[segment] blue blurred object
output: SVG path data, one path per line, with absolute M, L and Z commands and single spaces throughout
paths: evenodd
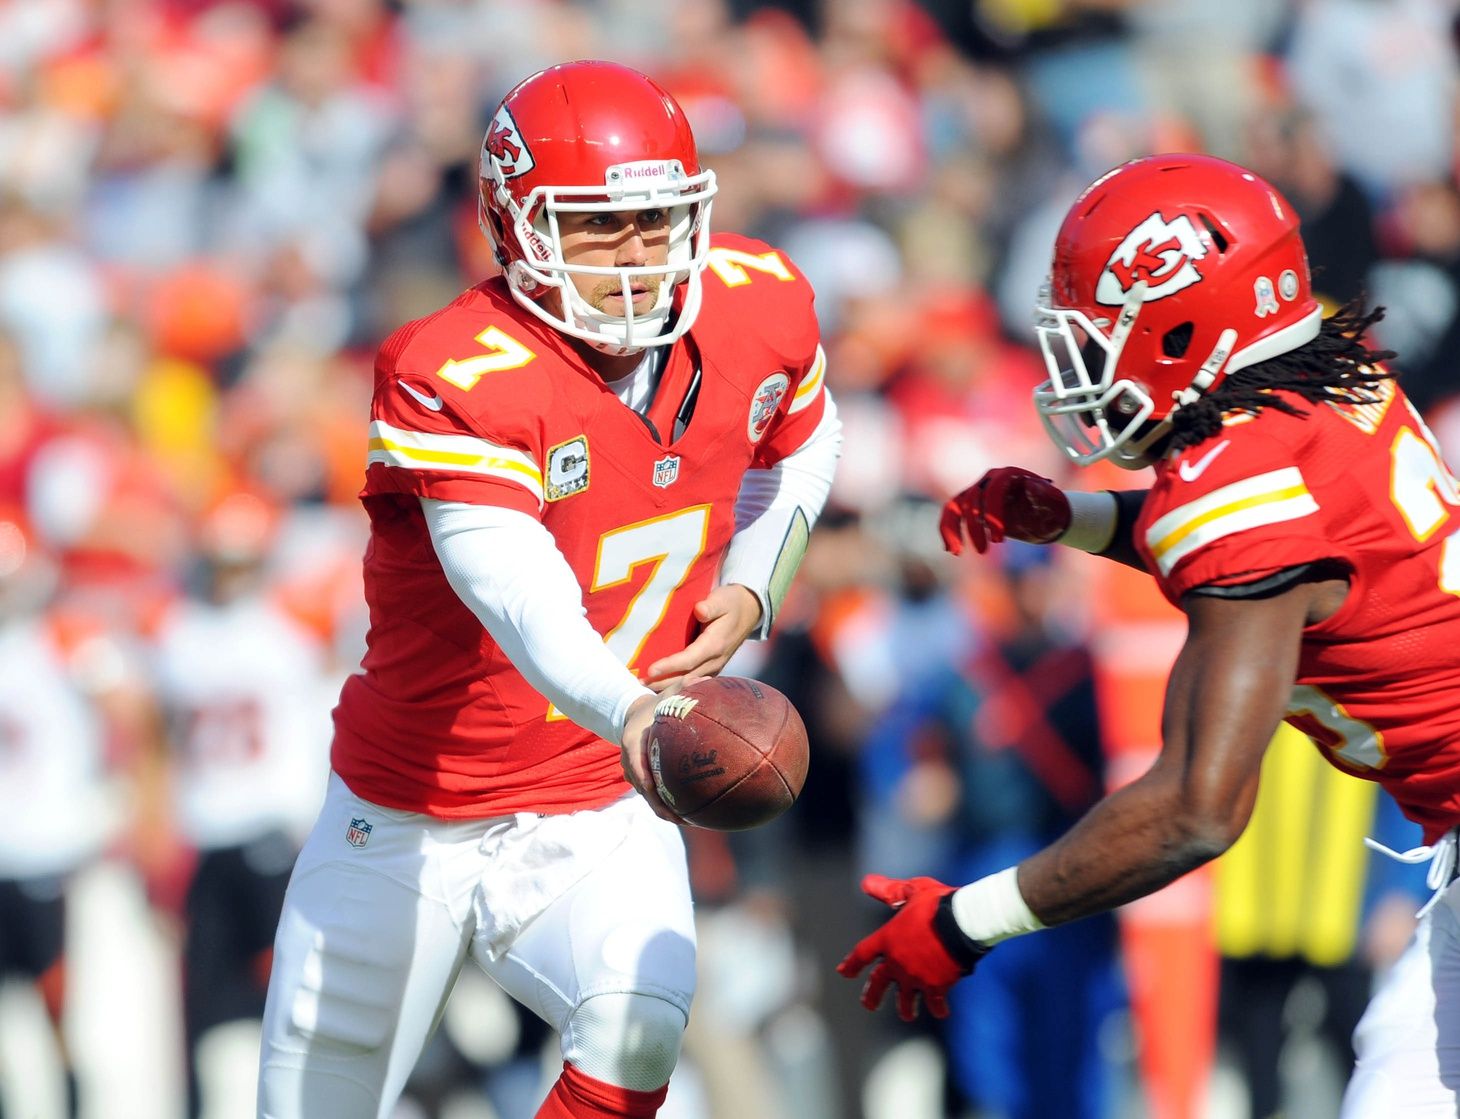
M 997 546 L 997 555 L 1001 570 L 1007 575 L 1018 576 L 1035 570 L 1045 570 L 1052 566 L 1054 558 L 1054 549 L 1050 546 L 1009 539 Z

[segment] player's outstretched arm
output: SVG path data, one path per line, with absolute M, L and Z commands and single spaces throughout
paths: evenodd
M 1188 636 L 1169 677 L 1162 721 L 1163 747 L 1156 763 L 1145 775 L 1101 801 L 1063 837 L 1019 866 L 1019 882 L 1024 899 L 1046 924 L 1061 923 L 1110 909 L 1156 891 L 1225 851 L 1246 827 L 1256 796 L 1263 754 L 1286 709 L 1297 668 L 1302 631 L 1316 609 L 1322 584 L 1306 583 L 1267 599 L 1232 599 L 1190 594 L 1182 602 L 1189 621 Z
M 1162 753 L 1151 771 L 1097 803 L 1064 837 L 1020 864 L 958 889 L 946 901 L 959 930 L 974 944 L 988 948 L 1009 937 L 1106 911 L 1156 891 L 1225 851 L 1244 830 L 1255 800 L 1263 754 L 1284 711 L 1296 673 L 1303 627 L 1322 616 L 1324 584 L 1308 583 L 1267 599 L 1231 599 L 1191 595 L 1183 603 L 1190 621 L 1189 635 L 1169 678 L 1164 712 Z M 838 969 L 849 978 L 880 959 L 880 987 L 867 989 L 863 1003 L 873 1008 L 888 985 L 899 985 L 900 1010 L 914 993 L 930 1005 L 960 976 L 925 968 L 929 938 L 936 936 L 934 907 L 912 908 L 911 900 L 882 927 L 860 943 Z
M 954 555 L 962 555 L 965 537 L 978 553 L 985 553 L 991 544 L 1010 539 L 1039 544 L 1062 543 L 1145 571 L 1132 540 L 1133 527 L 1146 491 L 1063 492 L 1053 481 L 1023 468 L 1010 466 L 990 469 L 978 481 L 945 502 L 939 527 L 945 548 Z

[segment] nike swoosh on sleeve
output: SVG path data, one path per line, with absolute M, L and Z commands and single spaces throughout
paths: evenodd
M 403 379 L 398 379 L 397 383 L 399 387 L 418 403 L 429 410 L 435 412 L 440 412 L 444 406 L 444 399 L 437 393 L 433 393 L 429 396 L 419 390 Z
M 1190 482 L 1196 481 L 1212 462 L 1217 457 L 1228 447 L 1230 440 L 1224 440 L 1194 463 L 1183 461 L 1178 465 L 1178 474 L 1183 481 Z

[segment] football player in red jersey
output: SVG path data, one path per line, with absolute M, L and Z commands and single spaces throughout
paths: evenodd
M 700 165 L 689 125 L 670 95 L 642 74 L 615 64 L 586 61 L 552 67 L 515 86 L 497 109 L 481 151 L 480 220 L 504 272 L 389 337 L 377 356 L 364 500 L 372 524 L 364 571 L 370 614 L 369 649 L 336 706 L 331 782 L 319 820 L 296 865 L 278 932 L 263 1038 L 259 1114 L 270 1119 L 358 1119 L 389 1114 L 466 957 L 561 1034 L 563 1070 L 537 1114 L 541 1119 L 653 1117 L 665 1097 L 695 984 L 694 932 L 682 837 L 654 792 L 643 739 L 659 692 L 720 670 L 744 639 L 767 632 L 828 492 L 841 441 L 808 283 L 785 256 L 766 244 L 709 230 L 714 174 Z
M 872 1009 L 894 985 L 903 1017 L 914 1017 L 920 997 L 934 1014 L 947 1014 L 947 990 L 1000 940 L 1106 910 L 1159 889 L 1226 850 L 1244 829 L 1255 801 L 1262 757 L 1281 719 L 1303 729 L 1335 767 L 1381 783 L 1426 835 L 1410 859 L 1429 858 L 1435 895 L 1407 958 L 1391 971 L 1355 1034 L 1357 1061 L 1343 1115 L 1455 1116 L 1460 1096 L 1460 893 L 1451 884 L 1460 811 L 1460 489 L 1422 420 L 1362 337 L 1377 316 L 1343 312 L 1324 321 L 1313 295 L 1296 215 L 1274 188 L 1240 167 L 1206 156 L 1164 155 L 1127 163 L 1087 188 L 1063 221 L 1036 326 L 1051 377 L 1035 393 L 1036 407 L 1057 444 L 1078 464 L 1107 459 L 1156 471 L 1149 491 L 1066 494 L 1048 480 L 1016 467 L 998 467 L 947 503 L 942 532 L 951 552 L 1008 538 L 1070 545 L 1143 567 L 1187 617 L 1189 632 L 1167 682 L 1161 755 L 1148 773 L 1105 798 L 1062 838 L 1016 866 L 957 889 L 934 880 L 869 878 L 863 888 L 898 911 L 838 966 L 850 978 L 872 967 L 862 1001 Z

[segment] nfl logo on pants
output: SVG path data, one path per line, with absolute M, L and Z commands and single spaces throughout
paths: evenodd
M 353 846 L 359 848 L 365 846 L 373 827 L 365 818 L 352 818 L 346 833 L 346 839 Z

